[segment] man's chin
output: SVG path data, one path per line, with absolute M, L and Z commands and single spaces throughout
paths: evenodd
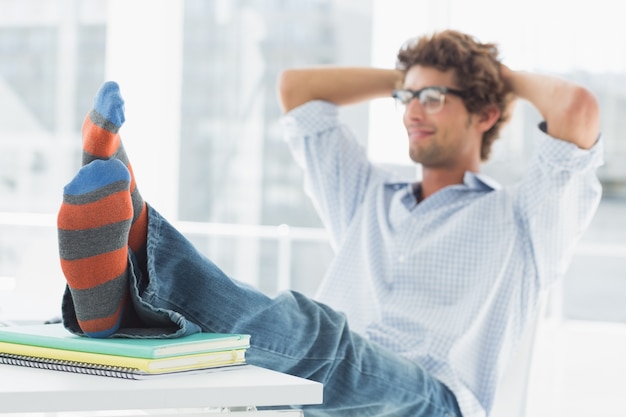
M 418 151 L 414 149 L 410 149 L 409 152 L 409 157 L 413 162 L 424 165 L 428 163 L 430 158 L 422 151 L 423 152 L 418 152 Z

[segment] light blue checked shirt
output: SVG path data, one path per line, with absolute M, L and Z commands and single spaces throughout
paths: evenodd
M 589 223 L 599 203 L 601 187 L 594 171 L 602 164 L 601 139 L 590 152 L 569 143 L 543 136 L 524 179 L 515 186 L 502 188 L 485 176 L 467 172 L 463 184 L 448 186 L 417 205 L 412 183 L 400 181 L 369 162 L 364 150 L 354 139 L 352 134 L 339 120 L 337 107 L 329 102 L 313 101 L 290 111 L 282 120 L 290 148 L 305 173 L 305 188 L 312 199 L 329 233 L 336 256 L 319 290 L 318 299 L 345 313 L 353 329 L 373 341 L 419 363 L 454 392 L 464 416 L 484 416 L 491 406 L 497 384 L 542 292 L 563 275 L 571 257 L 573 246 Z

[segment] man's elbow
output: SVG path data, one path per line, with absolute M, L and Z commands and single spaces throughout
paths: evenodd
M 565 101 L 564 106 L 557 119 L 552 124 L 548 119 L 548 127 L 549 133 L 555 137 L 569 141 L 574 143 L 581 148 L 588 149 L 592 147 L 596 142 L 600 132 L 600 111 L 599 104 L 595 96 L 587 89 L 581 86 L 575 86 L 566 97 L 562 97 Z M 554 130 L 550 131 L 552 125 Z
M 579 129 L 582 134 L 578 146 L 587 149 L 592 147 L 597 140 L 600 130 L 600 109 L 598 101 L 592 92 L 582 87 L 578 87 L 574 93 L 573 98 L 570 103 L 569 112 L 571 115 L 569 120 L 577 120 L 579 125 Z
M 278 82 L 278 96 L 280 105 L 283 112 L 288 112 L 299 105 L 304 103 L 301 98 L 302 92 L 302 87 L 300 78 L 297 70 L 289 69 L 284 71 L 279 75 Z
M 599 119 L 599 105 L 595 96 L 588 90 L 582 87 L 577 87 L 572 95 L 569 105 L 569 112 L 573 115 L 582 120 L 585 120 L 591 123 Z

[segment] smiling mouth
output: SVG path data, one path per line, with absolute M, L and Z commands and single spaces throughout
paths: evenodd
M 418 128 L 412 128 L 414 129 L 409 129 L 407 132 L 410 139 L 414 139 L 418 140 L 426 138 L 431 136 L 435 133 L 434 129 Z

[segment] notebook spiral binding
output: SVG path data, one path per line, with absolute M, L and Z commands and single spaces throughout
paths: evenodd
M 28 356 L 4 353 L 0 353 L 0 364 L 23 366 L 35 368 L 78 373 L 82 374 L 103 376 L 127 379 L 139 379 L 139 370 L 133 368 L 109 366 L 105 365 L 91 364 L 80 362 L 51 359 L 44 359 Z

